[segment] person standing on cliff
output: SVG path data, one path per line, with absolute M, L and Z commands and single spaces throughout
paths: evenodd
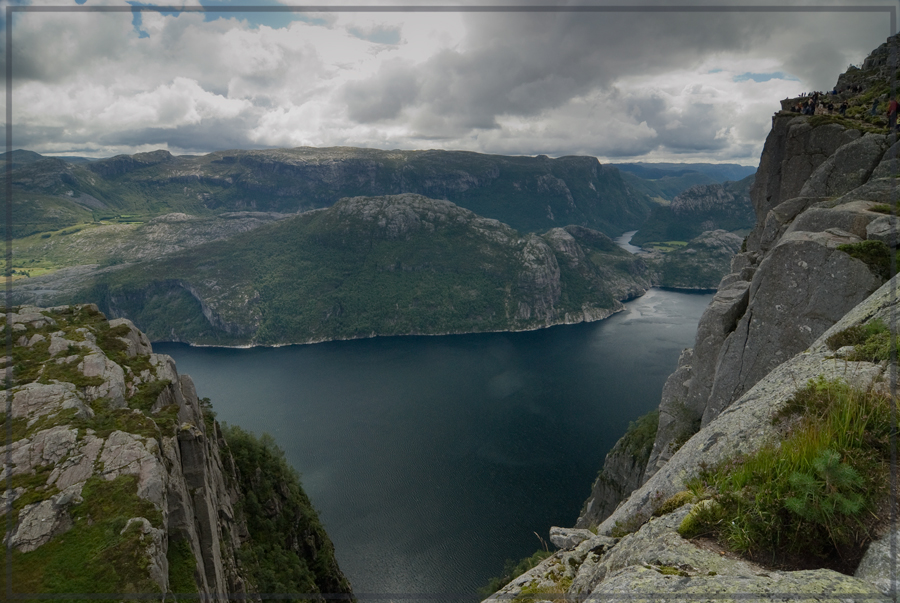
M 898 109 L 900 106 L 895 98 L 891 98 L 887 108 L 887 113 L 889 126 L 889 130 L 892 131 L 896 130 Z

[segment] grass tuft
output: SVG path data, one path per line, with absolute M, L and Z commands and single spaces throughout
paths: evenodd
M 812 381 L 798 393 L 777 418 L 788 432 L 779 444 L 765 447 L 752 455 L 735 457 L 701 473 L 698 480 L 713 492 L 713 502 L 697 505 L 682 526 L 682 535 L 712 534 L 732 549 L 754 558 L 788 559 L 793 558 L 816 559 L 819 566 L 844 567 L 850 560 L 858 559 L 880 520 L 876 513 L 885 496 L 890 453 L 891 398 L 869 391 L 858 391 L 841 381 L 820 379 Z

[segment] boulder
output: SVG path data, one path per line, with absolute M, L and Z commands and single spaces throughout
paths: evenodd
M 864 263 L 832 248 L 849 235 L 837 233 L 793 233 L 784 237 L 762 262 L 752 282 L 748 307 L 733 333 L 728 336 L 718 356 L 715 377 L 701 422 L 705 425 L 774 368 L 809 346 L 815 339 L 878 288 L 882 282 Z
M 573 549 L 581 543 L 595 536 L 590 530 L 585 529 L 569 528 L 551 527 L 549 534 L 550 541 L 555 545 L 561 549 Z
M 80 418 L 89 418 L 94 416 L 94 412 L 83 401 L 74 385 L 66 382 L 47 384 L 32 382 L 14 389 L 13 394 L 11 413 L 13 418 L 26 418 L 28 426 L 33 425 L 41 417 L 47 415 L 54 415 L 60 411 L 73 408 L 77 409 L 76 416 Z
M 761 251 L 767 251 L 778 241 L 795 218 L 814 204 L 822 200 L 818 197 L 797 197 L 786 200 L 770 210 L 767 214 L 759 236 L 759 243 Z
M 806 232 L 821 232 L 833 229 L 837 229 L 848 232 L 861 239 L 865 239 L 868 224 L 877 218 L 879 214 L 869 211 L 870 203 L 863 201 L 855 201 L 832 209 L 824 208 L 810 208 L 797 217 L 790 226 L 786 229 L 785 234 L 801 231 Z
M 895 216 L 883 215 L 868 223 L 866 230 L 866 240 L 879 240 L 891 247 L 896 248 L 900 242 L 898 242 L 900 224 L 900 220 Z
M 85 386 L 84 391 L 85 398 L 89 401 L 107 397 L 109 406 L 113 408 L 122 408 L 126 406 L 125 399 L 126 388 L 123 368 L 110 359 L 103 352 L 95 352 L 84 357 L 77 368 L 86 377 L 98 377 L 104 381 L 99 385 Z
M 168 561 L 166 556 L 167 546 L 166 530 L 153 527 L 148 519 L 141 517 L 134 517 L 129 519 L 119 534 L 124 534 L 132 529 L 140 532 L 139 539 L 145 550 L 145 557 L 148 561 L 148 570 L 150 577 L 159 587 L 161 592 L 168 592 Z
M 135 475 L 138 479 L 137 495 L 152 502 L 161 510 L 166 510 L 165 496 L 166 490 L 166 469 L 161 457 L 158 442 L 154 439 L 149 439 L 133 434 L 117 430 L 112 432 L 105 441 L 99 460 L 105 479 L 112 480 L 121 475 Z
M 73 524 L 71 517 L 66 509 L 67 504 L 72 500 L 71 494 L 61 493 L 51 498 L 40 502 L 25 505 L 19 513 L 18 522 L 14 530 L 7 539 L 7 545 L 23 553 L 31 552 L 50 541 L 54 537 L 67 531 L 72 528 Z
M 900 529 L 888 533 L 878 540 L 870 544 L 863 558 L 860 562 L 854 576 L 872 584 L 884 594 L 900 591 L 900 577 L 896 574 L 897 566 L 896 551 L 892 557 L 892 539 L 896 550 L 896 544 L 900 539 Z
M 828 197 L 843 194 L 852 190 L 866 182 L 881 160 L 887 147 L 887 136 L 870 133 L 841 146 L 812 172 L 801 188 L 799 197 Z
M 884 178 L 894 178 L 900 174 L 900 142 L 896 142 L 891 145 L 883 155 L 881 160 L 871 175 L 871 179 Z
M 119 318 L 108 321 L 111 329 L 125 324 L 129 329 L 128 335 L 120 338 L 127 346 L 125 351 L 126 355 L 130 358 L 140 355 L 152 354 L 152 347 L 149 340 L 145 334 L 136 328 L 134 324 L 129 319 L 123 318 Z

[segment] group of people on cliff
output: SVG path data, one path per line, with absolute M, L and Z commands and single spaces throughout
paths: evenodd
M 843 117 L 849 107 L 848 103 L 845 99 L 841 104 L 836 106 L 833 102 L 819 102 L 814 98 L 810 98 L 805 101 L 795 104 L 791 108 L 791 112 L 798 113 L 804 115 L 827 114 L 832 114 L 836 111 Z

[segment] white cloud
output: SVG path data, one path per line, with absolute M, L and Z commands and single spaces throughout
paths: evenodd
M 101 156 L 155 145 L 179 152 L 204 152 L 222 148 L 337 144 L 391 148 L 451 148 L 521 154 L 592 154 L 602 157 L 640 157 L 673 160 L 727 160 L 751 163 L 757 159 L 779 99 L 805 90 L 830 88 L 849 62 L 858 62 L 889 34 L 881 15 L 585 14 L 336 13 L 295 15 L 278 28 L 228 13 L 210 22 L 198 13 L 166 14 L 143 12 L 138 34 L 129 14 L 19 13 L 14 24 L 14 130 L 16 145 L 44 152 L 69 152 L 79 148 Z M 758 82 L 744 74 L 785 74 Z

